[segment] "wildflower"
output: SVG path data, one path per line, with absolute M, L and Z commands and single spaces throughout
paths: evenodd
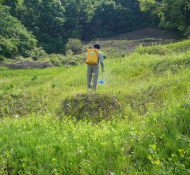
M 158 160 L 154 163 L 157 165 L 159 165 L 161 163 L 160 160 Z
M 105 142 L 103 143 L 100 144 L 102 145 L 106 145 L 108 143 Z
M 150 147 L 148 150 L 152 155 L 153 151 Z
M 185 151 L 183 149 L 179 149 L 179 152 L 182 153 Z
M 174 157 L 174 154 L 172 154 L 171 157 Z
M 15 119 L 16 117 L 18 120 L 19 116 L 20 115 L 15 115 Z
M 151 155 L 146 156 L 149 158 L 147 159 L 151 159 Z

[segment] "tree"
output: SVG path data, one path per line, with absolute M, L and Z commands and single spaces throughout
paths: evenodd
M 75 54 L 80 53 L 82 49 L 83 45 L 81 41 L 78 39 L 73 39 L 71 37 L 66 45 L 66 49 L 67 51 L 70 50 Z
M 64 25 L 66 20 L 65 17 L 64 13 L 65 11 L 59 0 L 55 1 L 56 0 L 42 0 L 42 2 L 39 9 L 40 10 L 40 14 L 37 21 L 36 26 L 39 30 L 38 36 L 37 38 L 39 41 L 39 45 L 43 47 L 48 53 L 63 53 L 64 51 L 64 44 L 65 46 L 67 40 L 66 36 L 65 32 L 66 33 Z
M 149 9 L 152 13 L 153 14 L 157 14 L 160 18 L 161 19 L 160 26 L 164 27 L 168 29 L 178 30 L 183 33 L 185 33 L 188 28 L 189 25 L 190 27 L 190 4 L 189 0 L 139 0 L 140 2 L 140 6 L 142 11 L 149 11 Z
M 121 4 L 121 6 L 129 9 L 130 9 L 133 14 L 135 20 L 135 24 L 138 29 L 143 28 L 149 26 L 157 27 L 159 20 L 159 18 L 155 15 L 151 15 L 151 13 L 150 12 L 144 13 L 146 12 L 141 12 L 139 5 L 139 1 L 137 0 L 114 0 L 118 6 L 118 4 Z
M 1 28 L 0 33 L 0 49 L 1 47 L 0 54 L 1 54 L 7 57 L 13 57 L 13 56 L 18 54 L 23 56 L 27 56 L 28 51 L 32 49 L 37 45 L 37 41 L 33 35 L 29 32 L 27 30 L 21 23 L 21 22 L 16 19 L 16 18 L 11 16 L 9 12 L 10 8 L 11 7 L 0 5 L 0 24 Z
M 66 15 L 65 27 L 68 38 L 79 38 L 77 39 L 85 38 L 86 34 L 86 32 L 88 29 L 87 27 L 94 13 L 94 8 L 92 4 L 93 1 L 89 0 L 87 2 L 84 0 L 71 0 L 73 1 L 67 0 L 61 0 L 62 3 L 65 8 L 65 17 Z
M 117 5 L 113 2 L 104 2 L 99 5 L 96 8 L 94 12 L 94 15 L 91 22 L 89 26 L 89 34 L 90 32 L 93 37 L 104 37 L 119 34 L 126 32 L 129 32 L 135 29 L 136 29 L 135 23 L 135 19 L 133 14 L 131 10 L 127 8 L 122 7 L 121 5 Z
M 32 31 L 38 41 L 38 45 L 39 47 L 43 47 L 46 52 L 51 53 L 63 53 L 64 51 L 64 45 L 65 45 L 67 41 L 64 24 L 65 22 L 65 14 L 64 16 L 65 11 L 64 8 L 61 3 L 60 0 L 12 0 L 17 2 L 14 8 L 11 9 L 12 13 L 14 10 L 14 16 L 21 21 L 22 24 L 30 31 Z

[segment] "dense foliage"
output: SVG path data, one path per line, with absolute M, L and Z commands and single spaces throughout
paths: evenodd
M 1 4 L 11 7 L 10 10 L 10 14 L 15 17 L 26 27 L 28 31 L 31 31 L 38 41 L 38 46 L 43 48 L 47 53 L 65 53 L 65 45 L 68 41 L 69 38 L 76 38 L 84 40 L 89 40 L 93 38 L 100 37 L 104 37 L 123 33 L 135 30 L 141 28 L 146 27 L 153 24 L 152 19 L 149 14 L 140 11 L 139 6 L 139 2 L 136 0 L 135 1 L 131 0 L 126 1 L 116 0 L 110 0 L 88 1 L 88 3 L 84 0 L 77 1 L 77 0 L 70 1 L 68 0 L 31 0 L 1 0 Z
M 31 174 L 40 175 L 60 174 L 69 175 L 107 175 L 150 175 L 154 174 L 181 175 L 190 175 L 190 99 L 189 95 L 190 89 L 190 62 L 189 58 L 190 52 L 190 40 L 161 46 L 152 46 L 147 49 L 140 47 L 125 58 L 121 55 L 112 59 L 108 58 L 105 60 L 106 70 L 103 77 L 104 84 L 98 83 L 96 91 L 86 89 L 86 64 L 73 67 L 57 67 L 44 69 L 26 70 L 0 70 L 0 141 L 0 174 L 5 175 L 27 175 Z M 120 104 L 121 108 L 114 108 L 115 104 Z M 125 45 L 124 41 L 118 41 Z
M 65 45 L 69 40 L 71 38 L 88 41 L 94 38 L 100 38 L 120 34 L 147 27 L 156 27 L 159 25 L 167 29 L 175 29 L 179 30 L 183 33 L 189 34 L 190 22 L 189 23 L 190 12 L 188 0 L 181 1 L 161 0 L 103 0 L 90 0 L 87 2 L 84 0 L 37 0 L 0 0 L 1 10 L 6 9 L 7 17 L 1 15 L 4 21 L 9 19 L 9 22 L 3 22 L 10 27 L 13 34 L 19 39 L 21 35 L 18 32 L 25 33 L 21 36 L 28 39 L 25 40 L 33 39 L 33 45 L 31 45 L 31 40 L 29 45 L 22 47 L 20 43 L 21 41 L 23 46 L 23 39 L 13 41 L 1 34 L 4 38 L 1 37 L 1 43 L 4 43 L 3 49 L 4 48 L 3 54 L 10 57 L 11 54 L 17 53 L 26 56 L 26 51 L 31 49 L 37 43 L 38 47 L 42 48 L 48 53 L 65 53 L 66 51 Z M 6 26 L 1 25 L 2 29 L 0 30 L 8 32 Z M 14 20 L 17 27 L 13 27 Z M 21 29 L 17 30 L 19 25 Z M 35 36 L 36 40 L 34 39 L 33 35 Z
M 139 0 L 140 2 L 140 6 L 142 11 L 146 11 L 151 10 L 151 11 L 153 14 L 157 14 L 161 19 L 160 27 L 161 26 L 162 26 L 168 29 L 179 30 L 182 34 L 187 33 L 187 30 L 189 30 L 190 24 L 190 4 L 189 0 L 180 0 L 182 1 L 174 0 Z
M 7 57 L 12 57 L 16 55 L 28 56 L 28 52 L 33 49 L 34 49 L 37 44 L 37 41 L 33 35 L 29 32 L 27 30 L 21 23 L 21 22 L 14 17 L 10 15 L 8 6 L 4 6 L 0 5 L 0 28 L 1 26 L 0 33 L 0 54 Z

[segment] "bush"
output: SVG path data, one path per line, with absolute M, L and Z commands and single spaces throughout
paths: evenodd
M 66 51 L 71 50 L 73 53 L 74 51 L 74 55 L 75 54 L 81 53 L 83 46 L 82 42 L 78 39 L 71 39 L 73 38 L 69 39 L 69 40 L 65 47 L 66 47 Z
M 190 40 L 184 40 L 186 41 L 173 43 L 166 45 L 166 48 L 169 49 L 174 52 L 183 52 L 189 50 L 190 42 Z
M 58 59 L 56 58 L 51 58 L 50 60 L 53 65 L 59 67 L 60 67 L 60 64 Z
M 67 64 L 67 63 L 69 59 L 66 57 L 65 57 L 61 59 L 61 64 Z
M 107 57 L 107 54 L 103 54 L 103 58 L 104 60 L 107 59 L 108 55 Z
M 55 67 L 56 66 L 60 67 L 60 58 L 59 60 L 58 55 L 54 54 L 52 54 L 49 56 L 50 58 L 51 65 L 52 63 Z
M 9 70 L 11 70 L 9 68 L 4 66 L 0 66 L 0 71 Z
M 76 65 L 76 64 L 71 62 L 76 59 L 75 58 L 72 51 L 70 50 L 69 49 L 66 53 L 66 56 L 63 57 L 65 58 L 61 58 L 61 64 L 65 64 Z M 76 62 L 77 61 L 75 61 L 75 62 Z
M 47 55 L 47 54 L 43 49 L 42 47 L 37 48 L 36 46 L 35 48 L 28 52 L 28 57 L 30 57 L 35 61 L 39 60 L 40 58 L 48 56 Z
M 135 48 L 135 51 L 140 54 L 144 54 L 146 53 L 152 55 L 150 54 L 164 55 L 168 53 L 171 53 L 171 51 L 167 49 L 166 49 L 160 45 L 154 46 L 143 47 L 142 44 L 140 46 Z
M 5 58 L 2 56 L 0 56 L 0 61 L 5 61 Z
M 77 65 L 77 64 L 76 60 L 72 60 L 67 63 L 70 65 L 74 65 L 72 66 L 76 65 Z

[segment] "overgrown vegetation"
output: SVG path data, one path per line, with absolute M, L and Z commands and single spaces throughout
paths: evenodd
M 4 6 L 3 7 L 0 3 L 0 15 L 1 13 L 0 20 L 1 18 L 0 23 L 1 28 L 0 33 L 0 51 L 1 61 L 4 61 L 2 60 L 2 56 L 4 56 L 9 58 L 13 58 L 17 55 L 21 55 L 25 57 L 28 57 L 30 54 L 28 52 L 34 49 L 37 45 L 37 41 L 34 36 L 29 32 L 27 30 L 21 23 L 17 18 L 11 16 L 9 12 L 10 7 Z
M 159 23 L 159 18 L 155 15 L 150 15 L 150 12 L 146 13 L 140 11 L 138 0 L 129 0 L 125 2 L 122 0 L 116 0 L 112 1 L 108 0 L 102 0 L 88 1 L 88 3 L 83 0 L 79 1 L 75 0 L 71 1 L 65 0 L 33 0 L 32 2 L 29 0 L 1 0 L 0 3 L 1 22 L 0 43 L 0 54 L 5 55 L 5 57 L 13 59 L 15 58 L 15 54 L 25 56 L 23 57 L 33 56 L 34 52 L 30 52 L 36 46 L 43 49 L 47 54 L 65 54 L 66 50 L 66 45 L 70 38 L 83 40 L 84 41 L 88 41 L 93 39 L 116 35 L 148 27 L 157 27 Z M 32 56 L 28 53 L 32 53 Z
M 75 66 L 49 68 L 40 70 L 9 70 L 2 68 L 0 71 L 0 115 L 1 119 L 0 132 L 0 174 L 190 174 L 190 161 L 189 163 L 190 151 L 189 143 L 190 139 L 189 127 L 190 117 L 190 101 L 189 97 L 190 87 L 189 51 L 188 47 L 190 40 L 166 45 L 158 45 L 147 48 L 141 46 L 134 52 L 126 56 L 107 58 L 105 61 L 105 73 L 100 73 L 99 78 L 104 80 L 105 84 L 99 84 L 96 91 L 86 90 L 86 64 Z M 163 54 L 160 50 L 169 50 Z M 52 60 L 56 55 L 52 55 Z
M 188 36 L 189 34 L 190 20 L 189 22 L 190 14 L 190 10 L 189 6 L 190 4 L 189 0 L 178 1 L 162 0 L 157 1 L 147 0 L 137 0 L 141 2 L 140 3 L 141 10 L 146 12 L 149 11 L 154 15 L 157 14 L 160 19 L 160 23 L 159 25 L 168 29 L 179 31 L 183 34 Z

